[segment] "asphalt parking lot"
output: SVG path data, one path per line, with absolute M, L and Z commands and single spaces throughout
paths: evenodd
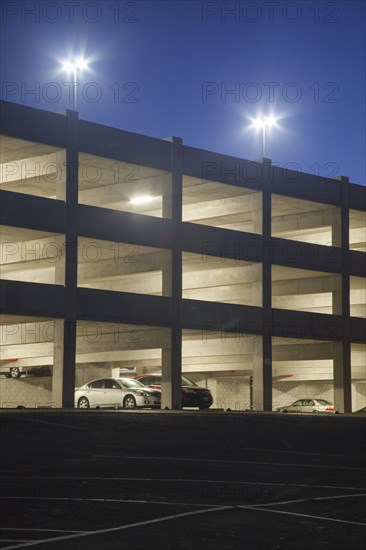
M 219 550 L 306 549 L 310 548 L 357 549 L 364 547 L 366 540 L 366 512 L 365 417 L 350 415 L 323 415 L 299 416 L 262 413 L 208 411 L 200 412 L 42 410 L 4 410 L 0 412 L 2 453 L 0 549 L 28 548 L 57 550 L 87 549 L 130 550 L 162 549 Z

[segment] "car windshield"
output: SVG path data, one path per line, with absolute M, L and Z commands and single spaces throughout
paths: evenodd
M 182 386 L 196 386 L 196 384 L 194 382 L 187 378 L 183 376 L 182 375 L 182 379 L 181 382 Z
M 317 399 L 316 401 L 317 401 L 322 405 L 331 405 L 331 403 L 329 401 L 321 399 Z
M 145 386 L 140 382 L 138 380 L 126 378 L 120 378 L 119 380 L 121 384 L 125 387 L 132 388 L 145 388 Z

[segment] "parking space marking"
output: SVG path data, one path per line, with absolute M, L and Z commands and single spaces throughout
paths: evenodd
M 29 542 L 29 539 L 0 539 L 0 542 Z
M 234 507 L 231 506 L 223 506 L 216 508 L 211 508 L 203 510 L 198 510 L 177 514 L 170 515 L 134 523 L 108 528 L 91 531 L 84 533 L 79 533 L 35 541 L 31 541 L 17 545 L 6 546 L 1 550 L 12 550 L 49 543 L 50 543 L 97 535 L 107 534 L 120 531 L 127 529 L 149 525 L 195 515 L 231 509 Z
M 326 469 L 355 470 L 366 471 L 366 468 L 362 468 L 339 466 L 323 465 L 307 464 L 285 463 L 268 462 L 250 461 L 229 460 L 221 459 L 212 459 L 171 457 L 141 456 L 129 456 L 107 455 L 94 455 L 104 459 L 108 458 L 112 459 L 142 460 L 171 461 L 194 462 L 228 463 L 229 464 L 248 464 L 272 466 L 289 467 L 321 468 Z
M 93 476 L 0 476 L 0 479 L 14 479 L 18 480 L 27 479 L 63 480 L 89 480 L 112 481 L 137 481 L 160 482 L 170 482 L 185 483 L 189 482 L 194 483 L 214 483 L 218 484 L 233 483 L 247 485 L 275 486 L 286 487 L 300 487 L 347 490 L 366 491 L 365 487 L 334 486 L 328 485 L 299 484 L 289 483 L 280 483 L 256 481 L 234 480 L 221 480 L 182 478 L 150 478 L 128 477 L 115 477 Z
M 275 506 L 280 505 L 297 503 L 304 502 L 316 501 L 327 500 L 342 499 L 349 498 L 362 497 L 366 497 L 366 493 L 356 493 L 348 495 L 338 495 L 318 497 L 313 497 L 302 499 L 283 501 L 273 502 L 255 505 L 250 505 L 254 508 L 256 507 L 271 506 Z
M 209 508 L 221 507 L 223 504 L 207 504 L 187 502 L 158 501 L 130 499 L 97 498 L 88 498 L 74 497 L 76 498 L 45 496 L 21 496 L 12 495 L 8 496 L 0 496 L 0 500 L 54 500 L 71 502 L 69 501 L 96 502 L 104 502 L 127 503 L 150 504 L 172 505 L 189 506 L 195 506 Z M 79 533 L 87 533 L 90 531 L 79 531 L 73 530 L 64 532 Z M 26 530 L 30 531 L 33 529 L 28 529 Z
M 329 521 L 348 524 L 357 525 L 361 526 L 366 527 L 366 523 L 356 522 L 352 521 L 333 518 L 321 516 L 317 516 L 308 514 L 298 513 L 279 510 L 275 510 L 266 508 L 257 507 L 242 505 L 240 505 L 236 508 L 249 509 L 257 511 L 262 511 L 272 513 L 302 517 L 325 521 Z
M 273 505 L 286 504 L 297 502 L 303 502 L 310 499 L 300 499 L 302 500 L 286 501 L 261 505 L 244 505 L 224 506 L 206 505 L 205 510 L 199 510 L 178 514 L 172 514 L 170 515 L 125 525 L 90 531 L 68 531 L 39 529 L 39 531 L 53 532 L 55 531 L 68 532 L 69 534 L 61 536 L 38 540 L 10 539 L 0 539 L 3 542 L 12 542 L 12 544 L 3 548 L 3 550 L 14 550 L 34 546 L 38 546 L 42 544 L 63 541 L 90 536 L 112 533 L 132 528 L 144 526 L 195 515 L 217 511 L 228 510 L 233 510 L 237 508 L 255 511 L 267 512 L 312 519 L 319 521 L 329 521 L 337 523 L 348 524 L 366 527 L 366 523 L 314 515 L 269 509 L 264 507 Z M 339 495 L 332 497 L 320 497 L 310 500 L 320 500 L 342 498 L 349 498 L 353 497 L 366 496 L 366 492 L 365 494 Z M 72 500 L 82 501 L 86 500 L 91 501 L 116 501 L 116 499 L 81 499 L 77 498 Z M 60 500 L 71 500 L 64 498 L 50 497 L 51 499 Z M 33 529 L 20 528 L 18 530 L 31 531 Z M 35 497 L 38 499 L 46 499 L 49 497 Z M 135 501 L 117 501 L 120 502 L 137 502 Z M 33 497 L 18 497 L 31 499 Z M 172 505 L 181 503 L 166 503 Z M 195 504 L 189 504 L 191 507 Z M 145 501 L 136 501 L 139 502 L 147 502 Z
M 194 506 L 208 508 L 215 508 L 222 507 L 222 504 L 213 504 L 190 502 L 162 501 L 158 500 L 125 499 L 103 498 L 88 498 L 76 497 L 71 499 L 67 497 L 43 496 L 21 496 L 11 495 L 4 497 L 0 497 L 1 500 L 44 500 L 65 501 L 70 502 L 70 500 L 78 502 L 104 502 L 143 504 L 153 504 L 181 506 Z M 291 504 L 327 500 L 333 500 L 351 498 L 366 497 L 366 493 L 352 493 L 354 494 L 325 496 L 321 497 L 313 497 L 283 501 L 274 501 L 267 503 L 248 505 L 241 505 L 250 508 L 274 507 L 274 506 Z M 19 528 L 0 528 L 0 530 L 11 531 L 21 531 L 36 532 L 40 531 L 51 532 L 88 533 L 91 531 L 46 529 Z
M 88 428 L 81 427 L 77 426 L 72 426 L 72 425 L 55 422 L 42 420 L 34 419 L 27 418 L 26 421 L 29 422 L 34 422 L 48 424 L 65 427 L 72 429 L 83 430 L 88 430 Z
M 330 453 L 319 453 L 303 451 L 283 450 L 279 450 L 259 448 L 249 448 L 243 447 L 243 450 L 258 452 L 278 453 L 283 454 L 294 454 L 314 456 L 319 456 L 327 458 L 328 457 L 333 457 L 356 458 L 365 458 L 365 453 L 357 455 L 334 454 Z
M 0 531 L 16 531 L 37 532 L 50 532 L 71 533 L 82 533 L 87 532 L 89 531 L 81 530 L 75 530 L 53 529 L 32 528 L 10 527 L 0 527 Z

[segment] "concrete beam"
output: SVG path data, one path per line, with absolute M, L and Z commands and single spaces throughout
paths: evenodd
M 44 268 L 41 263 L 36 269 L 11 269 L 7 268 L 3 269 L 0 269 L 1 275 L 2 280 L 13 280 L 27 282 L 49 284 L 55 284 L 55 267 L 49 267 L 48 263 Z
M 252 198 L 260 193 L 254 194 L 247 194 L 240 196 L 221 198 L 219 197 L 214 200 L 204 200 L 204 193 L 200 202 L 199 198 L 194 204 L 184 204 L 183 209 L 183 221 L 191 221 L 209 219 L 215 218 L 224 215 L 228 216 L 237 214 L 241 216 L 244 221 L 252 218 L 254 207 L 257 208 L 259 207 L 257 199 Z
M 251 288 L 248 288 L 249 285 L 245 285 L 235 284 L 237 285 L 225 286 L 215 286 L 211 288 L 187 289 L 184 288 L 182 292 L 182 297 L 185 299 L 190 299 L 228 303 L 247 305 L 260 306 L 261 304 L 258 300 L 257 301 Z
M 338 289 L 338 281 L 341 281 L 341 275 L 322 275 L 318 277 L 311 276 L 308 278 L 282 280 L 277 280 L 272 282 L 272 292 L 276 297 L 290 295 L 302 295 L 316 293 L 327 293 L 332 291 Z M 292 274 L 290 270 L 288 274 Z
M 170 295 L 168 294 L 163 294 L 162 289 L 162 272 L 146 272 L 127 277 L 126 276 L 122 277 L 108 278 L 104 279 L 98 278 L 93 282 L 85 283 L 80 282 L 78 286 L 85 288 L 94 288 L 102 290 L 120 291 L 134 293 L 154 295 Z
M 273 361 L 285 361 L 318 360 L 333 359 L 333 343 L 310 343 L 307 341 L 302 344 L 301 342 L 295 344 L 273 345 Z
M 66 166 L 57 163 L 56 152 L 48 154 L 19 159 L 11 162 L 0 164 L 0 188 L 4 182 L 5 183 L 25 182 L 25 180 L 43 177 L 46 177 L 55 182 L 60 178 L 62 173 L 66 170 Z
M 35 269 L 40 262 L 47 262 L 52 265 L 65 254 L 64 236 L 55 234 L 45 237 L 21 241 L 9 241 L 5 235 L 1 237 L 0 252 L 0 260 L 2 266 L 10 265 L 28 264 L 30 268 Z
M 1 158 L 4 163 L 8 163 L 53 153 L 59 149 L 57 147 L 38 142 L 33 142 L 13 137 L 9 135 L 2 135 L 0 146 Z
M 136 250 L 132 247 L 124 249 L 118 247 L 118 243 L 110 243 L 110 250 L 105 254 L 99 250 L 97 241 L 94 241 L 95 248 L 91 247 L 89 254 L 90 261 L 88 261 L 88 247 L 84 248 L 84 256 L 82 251 L 79 252 L 78 283 L 85 283 L 132 274 L 159 271 L 170 266 L 171 258 L 171 253 L 167 250 L 150 252 L 152 253 L 139 252 L 139 247 L 135 247 Z M 103 258 L 103 255 L 108 255 L 115 252 L 115 257 L 109 258 Z M 99 254 L 102 256 L 98 259 Z M 95 254 L 95 256 L 90 255 Z
M 329 227 L 331 228 L 334 224 L 336 218 L 341 216 L 339 207 L 328 207 L 324 204 L 324 209 L 298 213 L 294 214 L 279 214 L 274 211 L 272 218 L 272 235 L 280 237 L 282 231 L 294 231 Z
M 182 357 L 186 358 L 198 356 L 199 357 L 223 356 L 241 355 L 251 354 L 255 353 L 255 341 L 250 341 L 243 338 L 236 340 L 233 338 L 227 338 L 226 341 L 222 341 L 219 337 L 215 339 L 210 339 L 206 341 L 200 340 L 183 340 L 182 345 Z M 257 339 L 261 339 L 258 336 Z
M 315 294 L 309 294 L 281 296 L 272 296 L 272 307 L 279 309 L 289 309 L 301 311 L 312 311 L 317 310 L 318 312 L 320 308 L 329 308 L 331 314 L 333 309 L 332 302 L 332 293 Z

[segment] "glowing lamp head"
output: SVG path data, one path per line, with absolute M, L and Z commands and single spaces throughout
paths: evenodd
M 277 118 L 273 117 L 274 116 L 270 116 L 266 118 L 265 122 L 266 126 L 271 127 L 276 125 L 277 123 Z
M 70 61 L 65 61 L 62 66 L 62 70 L 66 72 L 72 72 L 74 69 L 74 64 Z
M 84 70 L 88 69 L 88 64 L 86 60 L 82 58 L 79 58 L 75 60 L 75 64 L 78 69 Z
M 253 127 L 257 129 L 263 129 L 265 127 L 265 123 L 264 119 L 255 119 L 253 122 Z
M 72 60 L 68 60 L 64 62 L 62 66 L 62 70 L 66 72 L 72 72 L 76 70 L 76 69 L 85 70 L 89 68 L 87 62 L 84 58 L 80 57 L 71 61 Z
M 258 118 L 253 121 L 253 127 L 257 129 L 271 128 L 277 124 L 277 118 L 276 118 L 272 116 L 267 116 L 269 117 Z

